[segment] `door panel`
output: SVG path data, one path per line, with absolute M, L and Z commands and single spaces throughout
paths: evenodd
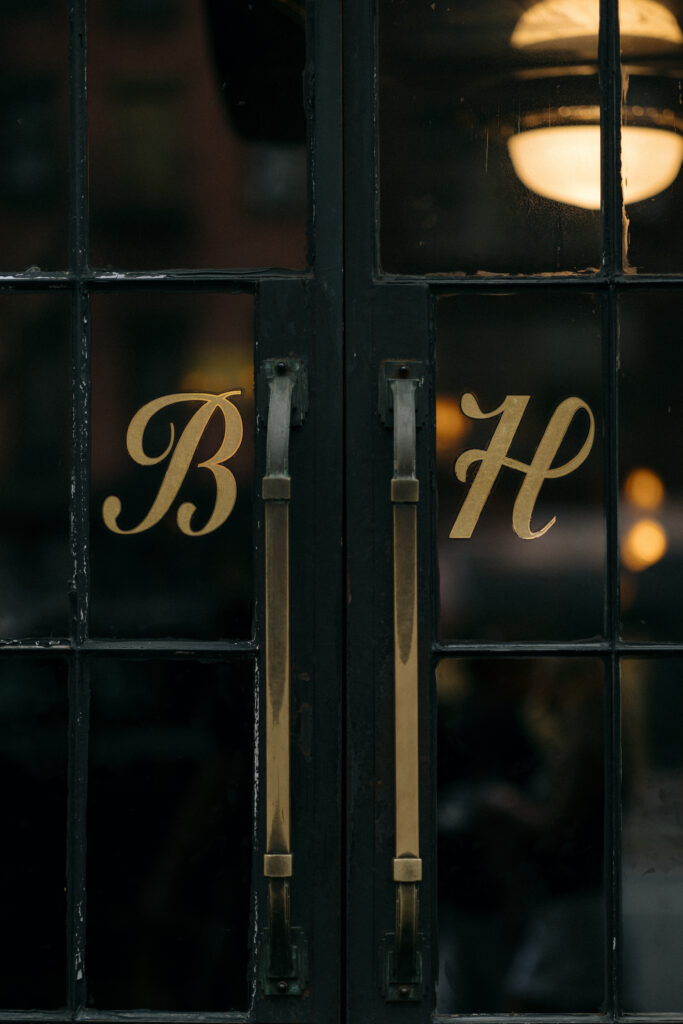
M 305 63 L 305 20 L 303 4 L 225 5 L 215 0 L 192 4 L 177 0 L 153 4 L 91 2 L 88 6 L 88 32 L 90 60 L 89 107 L 92 261 L 96 267 L 157 268 L 161 267 L 306 266 L 306 119 L 301 81 Z
M 208 640 L 252 638 L 254 627 L 254 572 L 252 551 L 255 543 L 253 499 L 255 467 L 253 296 L 209 293 L 172 295 L 141 291 L 133 294 L 95 295 L 92 302 L 92 358 L 91 580 L 90 633 L 96 637 L 178 637 Z M 196 509 L 186 522 L 181 510 L 189 512 L 188 502 Z M 227 396 L 211 406 L 209 395 Z
M 676 514 L 680 490 L 678 457 L 671 459 L 668 453 L 679 451 L 680 376 L 677 371 L 678 349 L 671 342 L 670 324 L 680 311 L 679 296 L 660 289 L 621 296 L 619 305 L 620 351 L 619 401 L 620 405 L 620 473 L 621 495 L 619 514 L 621 569 L 621 634 L 627 641 L 681 640 L 681 623 L 671 606 L 681 557 Z M 664 361 L 671 372 L 663 374 L 660 369 Z
M 604 636 L 605 570 L 603 511 L 604 478 L 601 304 L 597 295 L 548 289 L 541 294 L 512 292 L 485 295 L 461 294 L 438 299 L 435 351 L 439 502 L 440 637 L 488 640 L 569 640 Z
M 253 833 L 252 803 L 254 703 L 252 671 L 246 662 L 231 665 L 197 660 L 137 660 L 98 658 L 91 665 L 88 820 L 88 997 L 90 1005 L 101 1009 L 246 1010 L 248 1006 L 248 944 Z
M 11 793 L 3 864 L 5 916 L 0 1016 L 68 1021 L 80 1016 L 145 1020 L 171 1014 L 258 1022 L 336 1020 L 340 1003 L 342 552 L 341 176 L 338 14 L 317 19 L 300 4 L 124 3 L 37 1 L 3 8 L 3 37 L 38 83 L 54 71 L 40 111 L 11 108 L 27 130 L 4 133 L 8 155 L 30 179 L 33 138 L 49 107 L 55 165 L 39 216 L 1 202 L 0 225 L 11 270 L 3 276 L 5 402 L 0 457 L 5 495 L 0 570 L 6 585 L 0 616 L 0 701 L 6 712 L 3 751 Z M 285 924 L 308 955 L 293 969 L 272 963 L 277 926 L 264 865 L 267 841 L 267 660 L 277 655 L 266 636 L 265 489 L 269 393 L 264 364 L 297 361 L 308 376 L 309 409 L 291 428 L 286 461 L 291 484 L 289 551 L 290 655 L 291 899 Z M 69 229 L 56 232 L 70 260 L 67 273 L 49 245 L 59 212 L 68 205 Z M 69 65 L 70 131 L 55 107 Z M 68 191 L 57 174 L 67 153 L 71 165 Z
M 520 32 L 514 33 L 528 4 L 507 0 L 485 0 L 473 6 L 465 1 L 436 5 L 380 0 L 377 14 L 380 267 L 387 273 L 412 274 L 527 274 L 580 271 L 600 265 L 599 166 L 599 89 L 597 59 L 597 6 L 585 7 L 595 22 L 594 53 L 582 53 L 580 62 L 572 51 L 542 36 L 531 45 L 520 45 Z M 593 112 L 596 200 L 593 210 L 556 202 L 544 195 L 530 192 L 513 168 L 508 147 L 524 128 L 547 126 L 568 119 L 562 114 L 580 105 Z
M 62 581 L 69 570 L 69 473 L 70 442 L 69 373 L 69 301 L 64 295 L 14 295 L 3 295 L 0 307 L 4 327 L 0 347 L 2 367 L 2 416 L 4 441 L 1 466 L 4 478 L 12 484 L 4 489 L 1 508 L 2 588 L 5 598 L 0 616 L 0 628 L 5 639 L 18 640 L 25 637 L 66 637 L 69 627 L 69 602 Z
M 605 663 L 598 658 L 442 659 L 437 666 L 438 714 L 438 849 L 439 974 L 436 1006 L 441 1013 L 602 1012 L 605 1004 L 604 949 L 604 739 Z
M 6 1004 L 26 1011 L 37 1004 L 54 1011 L 62 1005 L 64 997 L 64 977 L 67 955 L 64 927 L 66 900 L 64 889 L 66 824 L 68 701 L 68 668 L 65 658 L 34 655 L 30 657 L 12 656 L 3 658 L 2 740 L 0 746 L 3 771 L 8 828 L 3 847 L 2 893 L 7 926 L 13 938 L 3 955 L 0 982 Z M 41 920 L 40 942 L 36 942 L 35 921 Z
M 680 919 L 681 880 L 678 853 L 680 846 L 680 753 L 673 723 L 680 720 L 680 657 L 669 658 L 631 658 L 622 660 L 623 805 L 624 809 L 622 856 L 623 923 L 625 976 L 624 1005 L 628 1012 L 677 1012 L 680 1006 L 681 986 L 679 976 L 669 968 L 681 942 Z
M 631 272 L 644 274 L 670 273 L 681 274 L 680 234 L 678 228 L 682 212 L 680 162 L 682 154 L 676 139 L 681 104 L 671 90 L 677 77 L 671 71 L 680 65 L 683 43 L 680 30 L 683 8 L 677 0 L 665 5 L 658 13 L 661 23 L 648 40 L 630 26 L 630 31 L 623 31 L 620 46 L 621 67 L 624 83 L 621 99 L 621 121 L 625 133 L 631 133 L 646 126 L 661 128 L 658 138 L 662 149 L 656 162 L 645 164 L 648 168 L 667 171 L 659 189 L 637 202 L 630 201 L 626 194 L 626 211 L 629 227 L 626 239 L 626 265 Z M 632 181 L 637 178 L 635 165 L 632 169 Z
M 68 25 L 64 5 L 57 0 L 24 4 L 11 0 L 3 5 L 1 132 L 4 152 L 0 177 L 0 217 L 3 223 L 2 270 L 33 269 L 64 270 L 68 259 L 68 182 L 69 160 L 68 129 L 69 107 L 69 70 L 67 58 Z

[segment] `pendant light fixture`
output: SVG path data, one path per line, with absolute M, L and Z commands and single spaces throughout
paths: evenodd
M 656 0 L 620 0 L 619 9 L 621 48 L 625 61 L 638 57 L 638 64 L 625 67 L 630 93 L 637 93 L 642 82 L 644 103 L 625 106 L 621 131 L 621 158 L 624 201 L 627 205 L 657 195 L 675 180 L 683 162 L 683 122 L 673 113 L 673 97 L 667 94 L 667 77 L 657 69 L 657 62 L 683 47 L 683 33 L 672 11 Z M 521 117 L 514 130 L 508 130 L 507 148 L 516 174 L 527 188 L 547 198 L 591 210 L 600 209 L 600 111 L 598 105 L 577 103 L 555 107 L 545 104 L 542 110 Z M 582 78 L 595 75 L 598 47 L 599 0 L 540 0 L 521 15 L 510 38 L 511 47 L 530 56 L 557 54 L 573 60 L 559 68 L 540 66 L 528 73 L 537 81 L 562 76 L 580 84 Z M 671 103 L 652 106 L 655 92 Z

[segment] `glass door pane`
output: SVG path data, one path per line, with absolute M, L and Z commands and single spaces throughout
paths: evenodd
M 604 636 L 605 552 L 603 489 L 604 485 L 601 308 L 595 295 L 546 289 L 541 293 L 462 294 L 438 300 L 436 327 L 436 436 L 439 514 L 440 637 L 444 639 L 519 640 L 571 640 Z
M 443 659 L 437 667 L 438 715 L 438 823 L 439 975 L 436 1008 L 443 1013 L 598 1013 L 604 1010 L 604 763 L 604 662 L 590 658 L 485 659 Z
M 379 178 L 380 266 L 386 273 L 527 274 L 583 271 L 600 266 L 600 89 L 598 75 L 598 5 L 586 3 L 574 14 L 571 5 L 546 4 L 550 14 L 512 0 L 485 0 L 474 5 L 465 0 L 435 4 L 382 0 L 378 10 L 379 56 Z

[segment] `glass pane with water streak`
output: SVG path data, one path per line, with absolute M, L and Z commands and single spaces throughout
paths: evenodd
M 585 293 L 545 290 L 527 294 L 453 296 L 439 301 L 437 309 L 436 374 L 436 452 L 438 480 L 438 558 L 440 581 L 440 636 L 445 639 L 520 640 L 567 640 L 603 636 L 605 540 L 604 535 L 600 309 L 595 299 Z
M 630 640 L 680 640 L 683 636 L 683 624 L 677 609 L 683 565 L 683 538 L 681 513 L 683 505 L 683 445 L 681 427 L 681 411 L 683 400 L 683 353 L 680 346 L 678 325 L 683 309 L 680 293 L 638 290 L 638 294 L 625 294 L 620 297 L 620 389 L 619 393 L 620 491 L 621 616 L 623 638 Z
M 9 271 L 64 269 L 67 262 L 67 173 L 69 153 L 68 118 L 67 47 L 68 27 L 66 5 L 58 0 L 3 0 L 0 4 L 0 138 L 2 157 L 0 163 L 0 269 Z
M 679 273 L 683 267 L 683 137 L 683 4 L 678 0 L 622 0 L 620 5 L 622 72 L 624 87 L 622 106 L 622 157 L 627 243 L 626 261 L 629 268 L 645 273 Z
M 69 300 L 65 295 L 32 294 L 0 296 L 0 638 L 63 637 L 69 634 L 69 582 L 70 574 L 68 502 L 71 453 L 70 407 Z
M 264 3 L 181 0 L 93 0 L 89 5 L 89 107 L 92 258 L 93 265 L 133 268 L 165 267 L 306 266 L 306 177 L 304 91 L 305 30 L 303 2 Z
M 437 1011 L 453 1013 L 549 1013 L 600 1012 L 604 1005 L 603 768 L 603 664 L 596 659 L 442 660 L 438 667 L 438 878 L 439 968 Z
M 92 635 L 144 637 L 174 636 L 208 639 L 249 637 L 252 630 L 253 535 L 252 506 L 254 443 L 253 299 L 247 295 L 138 293 L 92 297 L 92 382 L 91 574 L 92 586 L 90 627 Z
M 683 658 L 637 659 L 622 661 L 623 827 L 622 858 L 624 994 L 623 1009 L 630 1013 L 679 1013 L 683 998 L 683 978 L 680 968 L 683 952 L 683 754 L 681 744 L 681 725 L 683 721 Z
M 248 1002 L 250 876 L 253 823 L 253 719 L 252 670 L 245 664 L 97 660 L 93 662 L 88 830 L 88 1004 L 100 1008 L 199 1011 L 245 1009 Z
M 67 806 L 66 774 L 67 754 L 67 673 L 66 662 L 6 655 L 0 661 L 0 769 L 3 786 L 3 838 L 0 856 L 0 893 L 3 925 L 0 940 L 0 1006 L 4 1009 L 55 1009 L 66 1006 L 66 828 Z
M 457 0 L 430 3 L 423 0 L 381 0 L 379 7 L 379 175 L 381 268 L 391 273 L 535 273 L 570 272 L 600 266 L 600 97 L 597 68 L 598 4 L 592 5 L 588 25 L 576 31 L 577 4 L 552 4 L 564 17 L 559 26 L 520 0 Z

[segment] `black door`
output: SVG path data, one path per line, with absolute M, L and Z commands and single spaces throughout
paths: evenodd
M 48 3 L 3 6 L 3 223 L 4 393 L 6 414 L 2 656 L 5 712 L 3 754 L 9 800 L 3 872 L 6 936 L 3 942 L 2 1009 L 12 1018 L 53 1019 L 184 1016 L 236 1020 L 337 1019 L 341 987 L 341 718 L 343 569 L 340 153 L 337 24 L 307 17 L 300 4 Z M 325 52 L 324 71 L 313 77 L 314 52 Z
M 681 9 L 676 4 L 422 3 L 345 4 L 345 323 L 347 446 L 348 947 L 349 1020 L 421 1020 L 437 1015 L 653 1015 L 680 1012 L 682 995 L 675 960 L 680 943 L 678 853 L 677 799 L 681 629 L 675 601 L 678 471 L 680 388 L 675 337 L 678 303 L 681 145 L 677 135 Z M 417 647 L 418 717 L 411 734 L 404 721 L 410 642 Z M 407 559 L 415 561 L 416 630 L 409 621 Z M 415 461 L 406 457 L 405 405 L 414 411 Z M 412 502 L 417 550 L 401 517 Z M 417 815 L 418 833 L 405 843 L 405 823 Z
M 36 0 L 3 8 L 3 228 L 1 644 L 5 813 L 1 1014 L 5 1020 L 422 1021 L 438 1016 L 653 1017 L 681 1012 L 681 630 L 676 598 L 680 553 L 679 197 L 682 11 L 675 3 L 450 3 L 397 0 L 333 3 Z

